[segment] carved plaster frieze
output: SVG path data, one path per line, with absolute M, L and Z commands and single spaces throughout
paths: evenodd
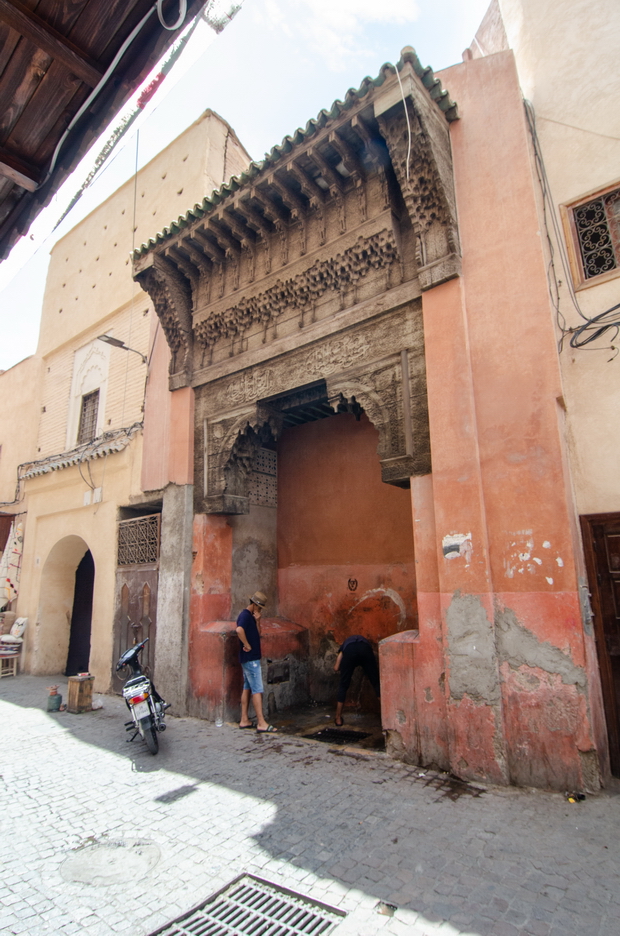
M 150 296 L 172 353 L 169 370 L 171 377 L 176 377 L 176 386 L 188 385 L 191 378 L 192 368 L 193 335 L 192 326 L 192 298 L 190 285 L 173 264 L 164 257 L 151 252 L 144 260 L 134 274 L 141 286 Z
M 196 509 L 202 512 L 227 514 L 248 512 L 249 508 L 247 492 L 248 476 L 258 448 L 266 442 L 278 441 L 285 416 L 268 400 L 317 380 L 326 382 L 326 400 L 335 412 L 365 413 L 379 432 L 378 452 L 384 482 L 408 486 L 410 475 L 429 473 L 430 464 L 422 322 L 418 302 L 350 331 L 323 339 L 314 346 L 291 353 L 281 358 L 199 387 L 196 392 L 196 479 L 204 478 L 204 491 L 197 490 Z M 408 452 L 403 400 L 404 380 L 409 381 L 413 451 Z M 401 351 L 408 348 L 408 373 L 403 375 Z
M 298 311 L 301 317 L 300 324 L 304 324 L 308 315 L 312 321 L 313 309 L 319 299 L 328 291 L 342 292 L 353 287 L 357 282 L 374 270 L 387 269 L 400 258 L 393 231 L 385 229 L 367 237 L 360 236 L 353 246 L 334 256 L 318 261 L 299 274 L 276 284 L 264 292 L 249 298 L 244 297 L 238 304 L 212 315 L 195 326 L 195 339 L 204 350 L 211 347 L 222 338 L 235 338 L 258 324 L 263 328 L 266 336 L 267 330 L 285 311 Z
M 205 417 L 214 417 L 236 407 L 241 407 L 326 377 L 363 366 L 366 361 L 380 359 L 399 352 L 404 348 L 412 349 L 410 356 L 412 372 L 424 373 L 424 352 L 421 308 L 419 300 L 344 331 L 324 337 L 318 341 L 261 364 L 238 371 L 206 384 L 204 394 L 197 388 Z

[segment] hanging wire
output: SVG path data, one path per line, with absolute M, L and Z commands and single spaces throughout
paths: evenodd
M 558 344 L 558 351 L 562 352 L 566 338 L 570 335 L 569 344 L 572 349 L 596 351 L 606 350 L 614 352 L 609 362 L 619 354 L 620 348 L 613 344 L 620 332 L 620 315 L 614 315 L 620 308 L 619 303 L 592 317 L 585 315 L 582 311 L 573 287 L 571 271 L 563 236 L 556 213 L 536 126 L 535 112 L 532 103 L 524 99 L 526 117 L 533 142 L 536 170 L 543 197 L 543 218 L 550 260 L 547 269 L 547 276 L 550 296 L 556 315 L 556 322 L 561 334 Z M 575 327 L 567 325 L 566 319 L 560 308 L 559 282 L 556 271 L 555 260 L 555 249 L 549 225 L 550 219 L 571 302 L 584 323 Z M 608 339 L 611 331 L 611 344 L 595 348 L 585 347 L 605 335 Z

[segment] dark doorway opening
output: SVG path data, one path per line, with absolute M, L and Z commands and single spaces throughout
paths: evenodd
M 88 671 L 90 651 L 93 593 L 95 569 L 92 553 L 88 550 L 83 557 L 76 570 L 73 606 L 70 629 L 70 637 L 65 676 L 69 676 Z
M 620 777 L 620 513 L 583 516 L 581 520 L 588 578 L 592 601 L 593 619 L 608 736 L 611 772 L 615 777 Z

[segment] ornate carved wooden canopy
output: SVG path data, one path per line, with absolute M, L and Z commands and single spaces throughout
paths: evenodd
M 273 150 L 266 158 L 204 200 L 134 253 L 134 276 L 151 296 L 171 349 L 170 388 L 197 387 L 196 440 L 208 452 L 202 508 L 227 514 L 246 510 L 245 476 L 264 427 L 277 439 L 279 419 L 265 402 L 272 396 L 323 378 L 327 381 L 327 402 L 336 412 L 363 408 L 380 433 L 379 451 L 384 481 L 407 485 L 410 475 L 429 471 L 423 341 L 419 297 L 421 292 L 460 274 L 460 261 L 448 122 L 456 118 L 456 107 L 428 68 L 423 70 L 413 50 L 405 49 L 397 67 L 386 65 L 377 79 L 369 80 Z

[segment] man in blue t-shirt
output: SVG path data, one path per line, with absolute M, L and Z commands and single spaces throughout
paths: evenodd
M 260 626 L 261 614 L 267 600 L 264 594 L 257 591 L 251 596 L 249 606 L 238 615 L 236 631 L 240 641 L 239 659 L 243 670 L 244 680 L 241 698 L 241 716 L 239 727 L 245 729 L 255 727 L 247 714 L 251 697 L 257 718 L 256 729 L 258 733 L 273 733 L 278 730 L 265 721 L 262 708 L 263 686 L 261 668 L 261 653 Z

